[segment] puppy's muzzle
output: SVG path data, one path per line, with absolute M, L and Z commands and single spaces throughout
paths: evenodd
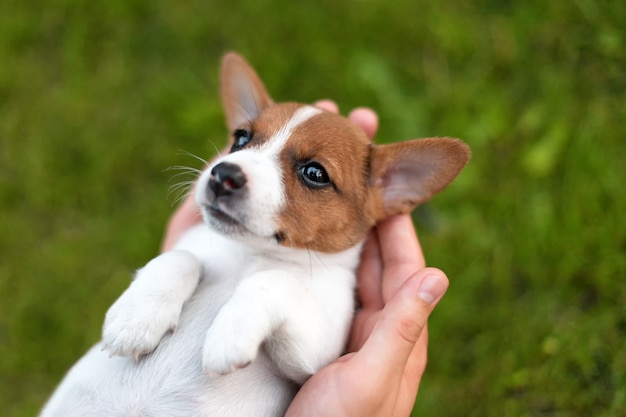
M 214 194 L 216 199 L 220 197 L 229 197 L 241 193 L 247 181 L 245 174 L 238 165 L 226 162 L 223 162 L 216 165 L 211 171 L 211 175 L 209 179 L 208 185 L 210 189 Z

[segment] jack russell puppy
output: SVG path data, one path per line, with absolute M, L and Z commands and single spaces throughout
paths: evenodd
M 44 408 L 41 417 L 138 416 L 152 417 L 219 416 L 282 416 L 300 385 L 343 353 L 354 312 L 355 273 L 363 242 L 373 225 L 386 217 L 408 212 L 450 183 L 470 158 L 468 147 L 457 139 L 431 138 L 374 146 L 362 130 L 343 117 L 310 105 L 273 102 L 254 70 L 237 53 L 224 56 L 221 71 L 221 89 L 228 127 L 234 139 L 230 153 L 220 157 L 199 176 L 194 193 L 205 223 L 189 230 L 171 251 L 161 254 L 138 271 L 131 285 L 109 309 L 104 322 L 102 340 L 73 366 Z

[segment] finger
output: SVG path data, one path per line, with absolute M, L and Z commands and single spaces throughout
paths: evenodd
M 372 231 L 368 237 L 363 247 L 360 264 L 357 273 L 358 285 L 357 287 L 359 299 L 363 309 L 371 309 L 378 310 L 382 309 L 384 305 L 382 295 L 382 283 L 383 267 L 378 239 L 375 231 Z
M 415 402 L 422 377 L 426 368 L 427 360 L 428 328 L 429 327 L 425 326 L 406 364 L 398 395 L 393 416 L 409 416 Z
M 440 270 L 433 268 L 425 268 L 412 275 L 399 290 L 385 307 L 371 335 L 354 358 L 364 362 L 363 366 L 368 366 L 374 377 L 393 382 L 399 383 L 404 374 L 397 370 L 404 370 L 411 355 L 426 325 L 429 314 L 444 294 L 448 286 L 448 279 Z
M 382 291 L 385 302 L 390 299 L 411 274 L 426 267 L 422 251 L 410 216 L 408 215 L 400 215 L 392 217 L 381 222 L 377 227 L 378 237 L 380 244 L 381 255 L 385 272 Z
M 416 344 L 407 361 L 405 369 L 406 382 L 411 383 L 415 382 L 414 388 L 416 393 L 420 381 L 414 381 L 416 375 L 422 376 L 426 368 L 428 359 L 427 351 L 428 339 L 428 327 L 426 324 Z
M 371 139 L 374 137 L 378 129 L 378 116 L 372 109 L 361 107 L 363 108 L 357 108 L 350 112 L 348 118 L 354 123 L 363 129 L 367 136 Z M 314 103 L 315 106 L 334 113 L 339 113 L 339 109 L 337 105 L 334 101 L 325 99 L 326 100 L 320 100 Z
M 378 129 L 378 117 L 376 113 L 372 110 L 368 108 L 355 108 L 348 116 L 349 120 L 362 128 L 370 139 L 374 137 Z
M 391 217 L 380 222 L 377 227 L 378 238 L 381 243 L 381 253 L 385 266 L 396 264 L 409 264 L 416 268 L 424 267 L 424 261 L 422 251 L 418 241 L 410 215 L 406 214 Z
M 329 111 L 333 113 L 338 113 L 339 109 L 337 105 L 334 101 L 330 100 L 320 100 L 316 102 L 315 101 L 314 105 L 319 108 Z

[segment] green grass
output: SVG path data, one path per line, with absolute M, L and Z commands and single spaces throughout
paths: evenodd
M 585 0 L 544 2 L 372 0 L 365 1 L 273 2 L 267 0 L 166 2 L 161 0 L 31 1 L 3 0 L 0 4 L 0 402 L 3 416 L 34 416 L 68 367 L 98 338 L 104 312 L 129 282 L 130 273 L 157 253 L 164 226 L 174 200 L 166 195 L 173 174 L 163 170 L 172 165 L 199 165 L 180 150 L 209 157 L 227 138 L 216 87 L 219 58 L 227 50 L 238 50 L 255 65 L 275 99 L 309 102 L 326 96 L 336 99 L 344 110 L 362 104 L 377 109 L 381 118 L 380 141 L 440 135 L 463 138 L 473 149 L 473 159 L 458 181 L 419 212 L 417 226 L 429 263 L 445 270 L 451 278 L 450 291 L 431 319 L 430 364 L 416 404 L 415 415 L 463 416 L 626 416 L 626 48 L 626 2 Z

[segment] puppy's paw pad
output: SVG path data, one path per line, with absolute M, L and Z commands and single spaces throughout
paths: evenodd
M 257 357 L 260 346 L 262 342 L 262 336 L 257 334 L 236 333 L 232 328 L 228 329 L 220 328 L 219 323 L 215 323 L 208 331 L 203 349 L 202 364 L 204 372 L 210 376 L 225 375 L 246 367 Z
M 103 348 L 112 356 L 125 356 L 132 357 L 138 360 L 144 355 L 151 353 L 158 345 L 166 334 L 173 331 L 176 327 L 180 311 L 162 305 L 149 307 L 148 305 L 134 302 L 123 295 L 107 312 L 103 329 Z
M 252 354 L 247 354 L 242 352 L 236 353 L 234 352 L 226 353 L 221 349 L 207 349 L 205 345 L 203 356 L 203 371 L 210 376 L 226 375 L 248 366 L 256 357 L 256 351 Z
M 203 363 L 203 371 L 210 377 L 217 377 L 227 375 L 236 371 L 244 368 L 248 366 L 252 362 L 246 362 L 246 363 L 228 366 L 224 363 L 220 364 L 214 363 Z

